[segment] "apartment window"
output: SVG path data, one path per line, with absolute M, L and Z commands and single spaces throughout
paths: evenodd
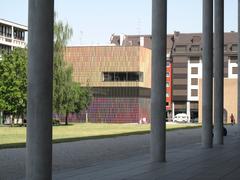
M 196 89 L 192 89 L 191 92 L 191 96 L 198 96 L 198 90 Z
M 169 106 L 169 102 L 166 102 L 166 106 Z
M 170 87 L 170 83 L 168 82 L 166 82 L 166 87 Z
M 192 78 L 191 81 L 191 85 L 198 85 L 198 79 L 196 78 Z
M 190 57 L 190 63 L 199 63 L 200 61 L 200 59 L 199 61 L 200 57 Z
M 185 45 L 176 45 L 175 50 L 177 52 L 186 52 L 186 48 L 187 49 Z
M 192 45 L 191 47 L 191 51 L 196 52 L 200 51 L 200 46 L 198 45 Z
M 170 62 L 167 62 L 166 65 L 168 68 L 170 66 Z
M 192 69 L 191 67 L 191 74 L 198 74 L 198 68 L 197 67 L 193 67 Z
M 3 33 L 3 26 L 4 25 L 0 24 L 0 34 L 2 37 Z
M 230 57 L 230 63 L 238 63 L 238 59 L 237 56 L 234 56 Z
M 103 72 L 103 81 L 108 82 L 125 81 L 133 81 L 131 82 L 138 81 L 143 81 L 143 72 Z
M 14 39 L 23 40 L 25 39 L 25 32 L 17 28 L 14 28 Z
M 227 51 L 228 49 L 228 45 L 226 43 L 224 46 L 224 51 Z
M 166 77 L 170 77 L 170 73 L 168 72 L 166 72 Z
M 232 51 L 237 52 L 238 50 L 238 45 L 237 44 L 233 44 L 231 48 Z
M 166 96 L 166 97 L 170 97 L 169 93 L 167 91 Z
M 238 67 L 232 67 L 232 74 L 238 74 Z

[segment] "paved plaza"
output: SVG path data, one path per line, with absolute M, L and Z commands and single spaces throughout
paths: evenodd
M 236 179 L 240 177 L 240 139 L 238 135 L 236 126 L 228 126 L 228 135 L 225 139 L 225 146 L 216 146 L 212 149 L 202 149 L 200 144 L 201 138 L 201 129 L 197 129 L 179 130 L 167 132 L 167 163 L 151 163 L 149 152 L 149 135 L 137 135 L 113 138 L 100 139 L 58 144 L 53 144 L 53 179 L 59 180 L 72 179 L 92 179 L 105 180 L 110 179 L 114 180 L 119 179 L 135 180 L 140 179 L 203 179 Z M 18 149 L 8 149 L 0 150 L 0 179 L 6 180 L 17 179 L 24 179 L 25 167 L 25 147 Z

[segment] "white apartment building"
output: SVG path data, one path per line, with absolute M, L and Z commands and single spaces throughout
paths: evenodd
M 12 50 L 17 47 L 21 48 L 25 48 L 27 44 L 26 39 L 26 34 L 28 30 L 27 26 L 22 25 L 12 22 L 2 19 L 0 19 L 0 50 L 6 50 L 8 51 Z

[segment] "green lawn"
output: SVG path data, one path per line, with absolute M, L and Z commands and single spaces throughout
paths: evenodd
M 100 124 L 85 123 L 81 124 L 74 124 L 67 126 L 53 126 L 53 143 L 76 141 L 86 139 L 93 139 L 109 137 L 113 137 L 122 135 L 141 134 L 149 133 L 150 129 L 150 125 L 128 124 Z M 26 127 L 0 127 L 0 149 L 3 148 L 24 147 L 26 140 Z M 187 124 L 167 124 L 167 129 L 170 130 L 182 128 L 192 128 L 199 127 L 198 123 L 195 125 Z

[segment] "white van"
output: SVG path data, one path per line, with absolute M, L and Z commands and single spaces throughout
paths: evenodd
M 178 113 L 180 114 L 175 115 L 173 119 L 173 122 L 185 123 L 189 122 L 189 118 L 187 114 L 183 113 Z

